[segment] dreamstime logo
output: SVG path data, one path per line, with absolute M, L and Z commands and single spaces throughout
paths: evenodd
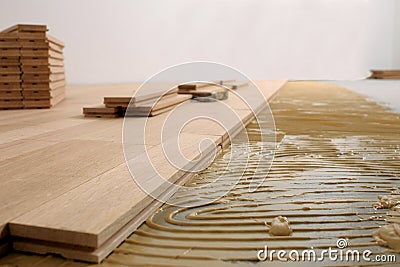
M 298 261 L 317 262 L 321 262 L 325 260 L 329 260 L 335 262 L 339 261 L 344 262 L 396 262 L 396 255 L 390 255 L 386 254 L 374 255 L 371 250 L 365 250 L 361 251 L 356 249 L 347 249 L 348 245 L 348 240 L 344 238 L 339 238 L 336 243 L 336 248 L 329 247 L 329 248 L 318 251 L 312 247 L 301 251 L 297 250 L 269 250 L 266 244 L 263 249 L 257 252 L 257 257 L 259 261 L 271 261 L 276 260 L 284 262 L 291 261 L 297 262 Z
M 260 138 L 259 142 L 262 151 L 275 151 L 275 127 L 273 118 L 267 102 L 263 94 L 258 87 L 243 74 L 233 68 L 220 64 L 208 62 L 192 62 L 178 65 L 168 68 L 151 77 L 136 90 L 127 109 L 123 127 L 123 145 L 125 159 L 130 172 L 135 182 L 142 190 L 155 199 L 176 206 L 192 206 L 192 203 L 169 203 L 170 192 L 175 192 L 182 187 L 187 175 L 199 173 L 211 164 L 221 149 L 222 144 L 234 143 L 234 135 L 245 132 L 245 122 L 253 116 L 260 126 Z M 207 102 L 185 101 L 177 105 L 166 106 L 161 99 L 171 99 L 171 95 L 175 94 L 177 86 L 194 82 L 212 84 L 212 88 L 228 90 L 230 95 L 227 100 Z M 236 182 L 232 183 L 223 190 L 218 192 L 211 197 L 196 200 L 196 205 L 210 203 L 218 199 L 230 191 L 241 178 L 246 171 L 249 158 L 241 164 L 240 173 L 235 173 Z M 135 118 L 129 116 L 132 110 L 136 110 L 141 100 L 152 106 L 145 115 L 150 115 L 151 110 L 169 111 L 153 118 L 149 117 Z M 248 83 L 247 87 L 240 90 L 233 90 L 222 83 L 223 80 L 234 80 L 241 83 Z M 249 190 L 254 191 L 263 181 L 246 177 L 250 181 Z M 229 163 L 225 168 L 227 174 L 231 168 L 230 162 L 239 154 L 232 150 L 224 155 L 229 155 Z M 273 152 L 267 157 L 262 158 L 264 167 L 272 164 Z M 267 119 L 260 123 L 257 115 L 264 107 Z M 213 183 L 198 185 L 205 189 L 213 187 Z M 254 159 L 251 164 L 254 171 Z M 268 141 L 263 142 L 267 137 Z
M 348 246 L 348 242 L 347 239 L 341 238 L 338 239 L 336 244 L 339 249 L 343 249 L 347 247 Z

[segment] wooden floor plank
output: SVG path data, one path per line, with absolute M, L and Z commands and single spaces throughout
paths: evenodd
M 128 223 L 151 202 L 151 197 L 147 196 L 134 182 L 125 164 L 121 165 L 106 173 L 49 202 L 11 222 L 10 227 L 13 236 L 20 236 L 43 240 L 89 247 L 101 248 L 110 238 Z M 157 171 L 164 177 L 173 182 L 182 177 L 184 173 L 170 164 L 163 154 L 161 145 L 149 148 L 148 152 L 158 167 Z M 188 159 L 194 159 L 199 154 L 198 147 L 191 145 L 202 140 L 207 136 L 191 134 L 184 134 L 181 148 Z M 151 177 L 155 173 L 143 167 L 142 174 Z M 25 225 L 29 220 L 29 228 L 35 231 L 28 231 Z M 17 248 L 23 249 L 23 242 L 19 242 Z M 49 229 L 51 229 L 51 240 L 46 240 L 49 236 Z M 219 143 L 222 139 L 215 138 L 214 142 Z M 134 159 L 140 159 L 144 156 L 137 155 Z M 78 222 L 82 220 L 86 220 L 86 225 Z M 117 208 L 113 203 L 121 203 Z M 54 252 L 61 251 L 53 247 Z M 165 190 L 159 190 L 160 195 Z
M 102 121 L 94 120 L 87 120 L 85 123 L 61 129 L 57 129 L 53 131 L 49 131 L 29 138 L 32 140 L 44 141 L 57 142 L 63 142 L 72 140 L 96 140 L 91 138 L 83 139 L 82 136 L 91 134 L 92 133 L 97 133 L 101 134 L 101 132 L 107 129 L 110 129 L 117 133 L 121 136 L 121 130 L 116 130 L 117 127 L 122 127 L 122 123 L 118 123 L 117 121 L 111 120 L 100 120 Z
M 80 125 L 86 123 L 84 120 L 71 118 L 69 119 L 65 119 L 56 121 L 41 123 L 38 125 L 30 125 L 23 127 L 10 131 L 4 133 L 0 133 L 0 144 L 1 144 L 21 139 L 25 139 L 34 137 L 34 136 L 52 131 L 61 129 L 65 129 L 72 126 Z
M 116 246 L 121 237 L 114 239 L 115 231 L 124 229 L 123 225 L 128 225 L 122 237 L 134 231 L 135 223 L 129 224 L 139 210 L 150 206 L 151 202 L 134 184 L 124 162 L 121 143 L 123 119 L 85 119 L 81 114 L 83 106 L 101 104 L 104 95 L 131 95 L 140 84 L 108 85 L 70 86 L 67 90 L 67 99 L 50 110 L 32 110 L 0 111 L 0 147 L 7 152 L 0 162 L 0 170 L 3 175 L 0 180 L 7 193 L 0 195 L 1 203 L 7 203 L 0 212 L 0 221 L 3 226 L 12 220 L 16 235 L 21 236 L 28 232 L 38 239 L 54 239 L 67 242 L 70 237 L 72 243 L 91 245 Z M 168 115 L 167 113 L 151 118 L 125 118 L 140 123 L 147 119 L 146 143 L 157 162 L 157 170 L 172 181 L 181 178 L 184 174 L 169 164 L 163 156 L 160 137 L 163 121 Z M 188 158 L 198 156 L 197 145 L 193 146 L 193 140 L 201 140 L 207 137 L 221 145 L 227 134 L 221 130 L 212 133 L 193 128 L 193 133 L 186 129 L 181 133 L 187 137 L 183 151 Z M 284 82 L 262 82 L 264 94 L 271 96 Z M 230 103 L 237 111 L 241 120 L 248 119 L 250 112 L 233 98 Z M 193 109 L 204 108 L 210 103 L 190 103 Z M 143 140 L 132 139 L 130 146 L 143 145 Z M 95 254 L 96 259 L 104 258 L 107 253 L 98 250 Z M 122 203 L 107 209 L 107 203 Z M 55 207 L 63 202 L 65 210 Z M 64 224 L 58 222 L 62 215 L 57 212 L 62 212 Z M 70 231 L 74 233 L 69 237 L 65 233 Z M 54 237 L 51 230 L 52 226 L 56 231 Z M 100 223 L 104 216 L 106 223 Z M 87 218 L 88 218 L 79 222 L 78 218 Z M 145 198 L 147 202 L 139 205 Z M 39 213 L 41 209 L 49 211 Z M 14 194 L 12 199 L 9 194 Z
M 150 92 L 146 93 L 138 92 L 138 95 L 134 94 L 134 91 L 129 94 L 124 96 L 123 95 L 117 96 L 105 96 L 103 101 L 107 108 L 108 107 L 120 107 L 127 108 L 130 102 L 132 101 L 132 106 L 140 105 L 141 104 L 145 102 L 149 102 L 154 103 L 157 99 L 161 97 L 164 92 L 162 91 L 158 91 L 154 92 Z M 176 94 L 177 90 L 178 89 L 173 89 L 175 90 L 169 90 L 171 91 L 165 93 L 164 97 L 167 97 L 173 94 Z
M 135 213 L 136 215 L 126 224 L 122 227 L 100 247 L 92 251 L 86 251 L 78 250 L 73 247 L 55 246 L 44 243 L 46 242 L 19 241 L 13 242 L 13 248 L 20 251 L 25 251 L 43 254 L 53 253 L 68 258 L 76 259 L 89 262 L 100 262 L 111 253 L 112 250 L 116 247 L 134 231 L 139 227 L 142 222 L 146 220 L 156 209 L 160 207 L 163 203 L 156 200 L 146 195 L 141 202 L 141 205 L 137 204 L 134 206 L 140 206 L 144 209 Z M 173 183 L 177 185 L 183 185 L 194 174 L 188 173 L 183 176 Z M 160 197 L 166 198 L 166 199 L 173 195 L 177 190 L 171 188 L 169 189 L 164 189 L 162 194 Z M 220 153 L 220 148 L 217 153 Z
M 9 143 L 1 144 L 0 147 L 1 152 L 0 157 L 0 162 L 4 160 L 10 159 L 24 154 L 28 154 L 39 149 L 41 149 L 49 146 L 56 143 L 57 142 L 46 140 L 38 140 L 20 139 L 22 140 L 17 140 Z
M 132 107 L 128 107 L 127 112 L 126 110 L 125 116 L 155 116 L 166 112 L 170 110 L 175 106 L 191 98 L 191 95 L 183 95 L 173 94 L 162 98 L 159 100 L 153 100 L 138 104 Z
M 94 141 L 87 141 L 79 140 L 58 143 L 33 152 L 6 159 L 0 162 L 2 191 L 0 198 L 1 203 L 8 203 L 0 207 L 0 224 L 3 225 L 7 223 L 12 219 L 64 193 L 110 169 L 122 163 L 124 160 L 121 150 L 121 146 L 116 146 L 114 142 Z M 103 153 L 105 151 L 109 151 L 108 156 Z

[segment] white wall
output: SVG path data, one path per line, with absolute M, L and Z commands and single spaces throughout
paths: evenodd
M 83 0 L 0 0 L 0 28 L 23 22 L 48 24 L 51 34 L 64 41 L 67 46 L 65 51 L 67 72 L 69 83 L 127 82 L 143 80 L 158 71 L 171 65 L 194 60 L 206 60 L 224 63 L 240 70 L 254 79 L 276 79 L 281 78 L 304 79 L 357 79 L 367 76 L 370 68 L 389 68 L 393 64 L 394 0 L 241 0 L 167 0 L 163 1 L 147 0 Z
M 395 2 L 395 15 L 394 38 L 394 44 L 393 49 L 394 53 L 393 68 L 400 69 L 400 1 L 398 0 L 394 0 Z

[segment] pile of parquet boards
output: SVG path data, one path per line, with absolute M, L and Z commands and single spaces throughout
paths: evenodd
M 83 107 L 83 113 L 85 117 L 92 117 L 111 118 L 127 116 L 142 117 L 150 117 L 158 115 L 173 109 L 173 108 L 192 97 L 191 95 L 178 95 L 176 88 L 164 94 L 160 92 L 145 94 L 139 96 L 129 97 L 104 97 L 104 105 L 95 107 Z
M 64 99 L 66 83 L 65 77 L 63 52 L 64 44 L 60 41 L 46 34 L 47 30 L 47 25 L 26 25 L 19 24 L 6 29 L 0 32 L 0 109 L 44 108 L 49 108 L 55 105 Z
M 218 81 L 210 83 L 193 83 L 180 85 L 165 94 L 160 90 L 154 92 L 137 95 L 133 97 L 127 96 L 108 96 L 104 97 L 104 105 L 92 107 L 83 107 L 83 113 L 85 117 L 112 118 L 128 116 L 137 117 L 152 117 L 169 111 L 181 103 L 194 97 L 204 97 L 211 96 L 213 93 L 228 90 L 225 88 L 235 89 L 240 87 L 249 86 L 247 82 L 238 83 L 233 80 L 227 80 L 223 81 Z M 224 85 L 226 88 L 220 86 L 220 85 Z
M 368 78 L 373 79 L 400 79 L 400 70 L 371 70 L 372 75 Z
M 222 81 L 217 81 L 210 83 L 195 83 L 183 84 L 178 86 L 178 93 L 181 94 L 190 94 L 194 97 L 208 97 L 213 95 L 213 93 L 226 91 L 229 89 L 235 90 L 241 87 L 249 86 L 247 82 L 237 82 L 234 80 L 220 80 Z

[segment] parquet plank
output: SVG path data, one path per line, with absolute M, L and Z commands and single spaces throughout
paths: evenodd
M 154 100 L 149 101 L 141 103 L 138 104 L 133 107 L 128 107 L 127 111 L 126 112 L 126 116 L 146 116 L 150 113 L 154 116 L 159 114 L 161 114 L 156 111 L 161 111 L 159 112 L 163 113 L 169 110 L 168 108 L 171 107 L 173 108 L 174 106 L 179 104 L 191 98 L 191 95 L 182 95 L 172 94 L 174 95 L 164 97 L 158 101 Z
M 1 201 L 8 204 L 0 207 L 0 225 L 4 225 L 14 218 L 40 205 L 45 203 L 91 179 L 124 162 L 124 158 L 121 151 L 121 147 L 112 142 L 97 141 L 71 140 L 73 141 L 62 142 L 37 150 L 32 153 L 23 154 L 15 157 L 9 158 L 0 162 L 0 167 L 2 171 L 1 181 L 2 187 Z M 102 151 L 109 151 L 108 156 L 103 154 Z M 24 171 L 21 171 L 21 166 L 24 166 Z
M 13 221 L 10 225 L 12 236 L 21 236 L 40 240 L 49 241 L 88 247 L 99 248 L 134 217 L 147 206 L 151 203 L 151 198 L 141 191 L 134 182 L 125 164 L 121 165 L 106 173 L 49 202 Z M 183 172 L 170 164 L 162 152 L 162 144 L 149 149 L 148 152 L 161 176 L 174 181 L 182 176 Z M 197 146 L 192 145 L 208 137 L 194 134 L 183 134 L 182 138 L 186 140 L 181 143 L 181 148 L 187 159 L 195 159 L 199 153 Z M 141 172 L 150 179 L 156 173 L 148 169 L 146 165 L 139 165 L 143 166 Z M 27 232 L 25 226 L 21 225 L 20 221 L 29 221 L 35 230 Z M 134 159 L 140 161 L 144 156 L 136 155 Z M 52 229 L 51 240 L 49 240 L 48 229 Z M 219 143 L 222 139 L 214 138 L 214 143 Z M 81 219 L 88 222 L 84 224 L 80 223 Z M 120 203 L 117 208 L 113 203 Z M 158 195 L 165 191 L 160 189 Z M 101 212 L 98 207 L 102 207 Z M 82 208 L 82 212 L 77 210 Z M 49 217 L 54 219 L 49 221 Z M 39 213 L 43 214 L 38 217 Z
M 117 85 L 103 85 L 73 86 L 68 89 L 70 97 L 52 110 L 33 110 L 28 113 L 22 110 L 0 112 L 0 148 L 7 152 L 0 161 L 0 170 L 6 182 L 1 181 L 8 192 L 0 196 L 0 200 L 9 204 L 0 211 L 0 225 L 4 226 L 11 221 L 12 235 L 23 239 L 15 239 L 14 248 L 40 253 L 54 252 L 73 258 L 96 262 L 102 259 L 141 223 L 158 205 L 137 188 L 125 166 L 121 143 L 122 125 L 123 119 L 100 120 L 81 117 L 82 106 L 99 104 L 105 95 L 131 95 L 139 85 Z M 138 123 L 148 119 L 148 129 L 145 142 L 150 149 L 158 171 L 173 182 L 180 179 L 185 180 L 183 172 L 176 169 L 167 162 L 161 148 L 160 132 L 163 121 L 169 114 L 165 113 L 151 118 L 125 118 Z M 207 137 L 211 138 L 217 144 L 222 145 L 226 132 L 221 130 L 212 133 L 193 128 L 193 133 L 184 128 L 182 144 L 185 157 L 194 158 L 199 154 L 198 147 L 194 143 Z M 71 249 L 71 243 L 99 247 L 92 251 Z M 283 83 L 264 83 L 268 88 L 265 92 L 272 95 Z M 248 120 L 249 110 L 238 108 L 239 119 Z M 187 103 L 194 109 L 205 108 L 208 103 Z M 51 246 L 43 240 L 67 242 L 58 246 Z M 131 146 L 140 145 L 143 141 L 133 139 Z M 168 188 L 159 188 L 157 192 L 171 193 Z M 152 174 L 144 168 L 143 175 L 151 178 Z M 29 236 L 41 241 L 27 241 Z M 10 193 L 17 193 L 10 201 Z M 66 206 L 56 208 L 59 202 Z M 132 157 L 141 157 L 133 153 Z M 237 102 L 231 102 L 234 107 Z

